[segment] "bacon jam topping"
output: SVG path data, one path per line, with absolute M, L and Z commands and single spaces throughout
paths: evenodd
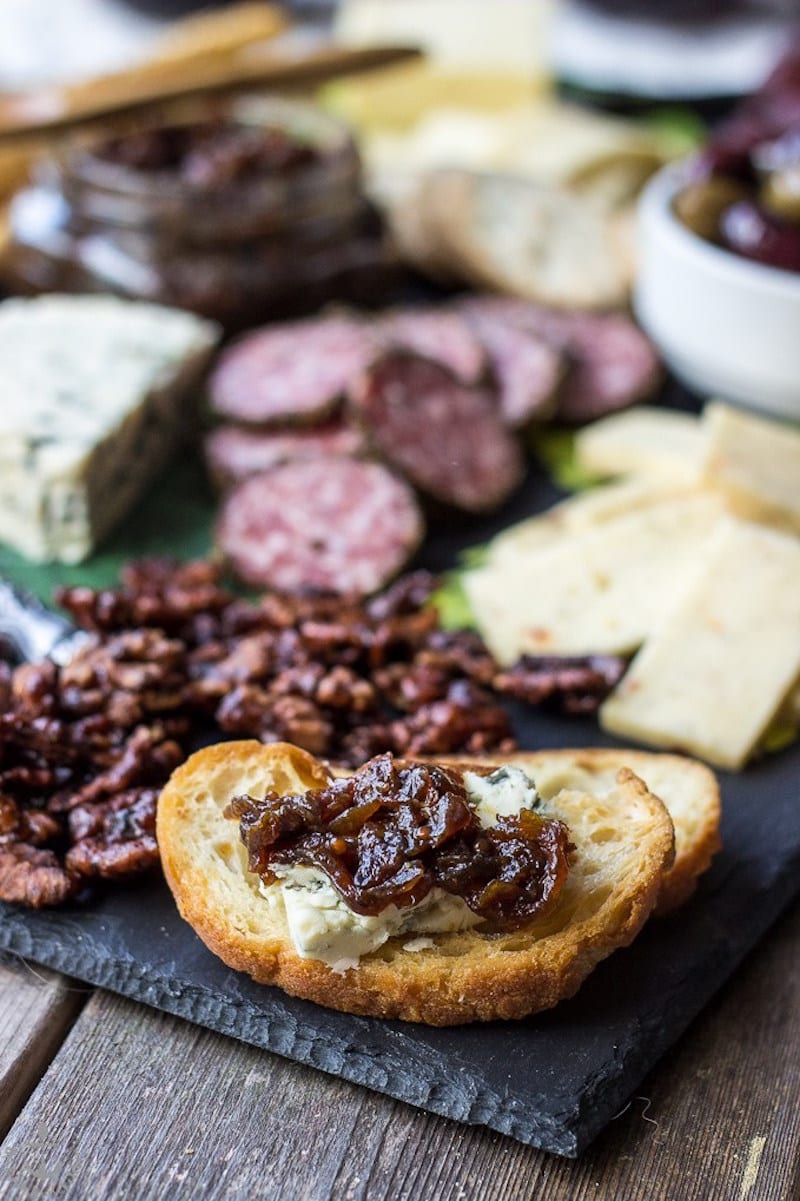
M 462 774 L 453 768 L 397 761 L 388 753 L 373 758 L 351 776 L 301 794 L 281 796 L 270 791 L 262 798 L 236 796 L 225 809 L 226 817 L 239 820 L 241 837 L 248 852 L 249 868 L 267 883 L 275 881 L 275 868 L 303 864 L 321 869 L 353 912 L 374 917 L 391 904 L 401 908 L 416 906 L 436 887 L 462 899 L 471 910 L 496 930 L 513 930 L 548 909 L 558 897 L 568 873 L 569 831 L 559 820 L 547 819 L 527 807 L 484 828 L 469 800 Z

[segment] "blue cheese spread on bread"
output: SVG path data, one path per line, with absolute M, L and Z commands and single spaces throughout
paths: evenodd
M 294 946 L 300 957 L 320 960 L 339 973 L 356 966 L 361 957 L 379 948 L 391 937 L 450 933 L 470 928 L 482 920 L 460 898 L 436 887 L 416 906 L 404 908 L 391 905 L 375 916 L 355 913 L 336 890 L 325 873 L 314 867 L 297 865 L 289 866 L 275 865 L 272 870 L 279 882 L 259 885 L 266 902 L 284 912 Z M 494 826 L 499 818 L 535 808 L 539 800 L 535 784 L 521 768 L 509 765 L 498 768 L 487 776 L 465 770 L 463 777 L 468 799 L 484 827 Z
M 3 369 L 3 400 L 0 409 L 0 539 L 33 560 L 74 563 L 82 560 L 125 514 L 169 458 L 181 427 L 183 394 L 202 369 L 218 338 L 218 327 L 191 314 L 159 306 L 107 297 L 53 295 L 35 299 L 13 299 L 0 304 L 0 363 Z

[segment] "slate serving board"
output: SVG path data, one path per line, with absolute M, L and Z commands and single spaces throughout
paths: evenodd
M 575 1157 L 622 1108 L 643 1077 L 714 993 L 800 888 L 800 749 L 794 748 L 762 761 L 738 776 L 722 775 L 724 848 L 694 899 L 674 916 L 652 921 L 633 945 L 600 965 L 573 1000 L 530 1020 L 440 1030 L 338 1014 L 254 984 L 217 961 L 179 918 L 165 885 L 156 879 L 110 893 L 87 905 L 36 914 L 0 904 L 0 948 L 458 1121 L 483 1124 L 543 1150 Z M 459 549 L 480 541 L 505 524 L 552 502 L 554 491 L 533 473 L 525 489 L 504 512 L 483 523 L 439 528 L 428 541 L 423 561 L 436 569 L 451 566 Z M 591 720 L 558 718 L 513 708 L 519 743 L 526 748 L 614 744 Z M 158 547 L 170 543 L 170 521 L 180 521 L 177 545 L 194 554 L 205 536 L 200 526 L 208 517 L 208 501 L 198 496 L 195 529 L 184 509 L 174 514 L 157 494 L 148 507 L 157 515 Z M 118 546 L 93 571 L 96 584 L 110 577 L 120 553 Z M 20 582 L 40 584 L 6 557 L 2 569 Z M 136 523 L 136 551 L 142 554 L 149 546 L 141 516 Z M 191 552 L 182 535 L 192 526 Z

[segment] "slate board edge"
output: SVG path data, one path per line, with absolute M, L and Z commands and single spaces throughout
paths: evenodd
M 768 900 L 750 927 L 747 940 L 734 949 L 729 943 L 716 970 L 704 980 L 708 987 L 687 997 L 679 1016 L 668 1028 L 653 1029 L 652 1038 L 618 1061 L 616 1072 L 588 1085 L 577 1107 L 563 1111 L 559 1118 L 533 1114 L 529 1105 L 510 1095 L 503 1096 L 490 1089 L 473 1091 L 450 1086 L 444 1095 L 437 1084 L 410 1077 L 401 1060 L 384 1048 L 379 1059 L 372 1052 L 299 1023 L 287 1011 L 285 1026 L 246 1001 L 234 1004 L 229 998 L 176 979 L 152 980 L 136 961 L 102 960 L 69 947 L 42 947 L 28 928 L 14 920 L 24 915 L 0 902 L 0 952 L 35 962 L 262 1049 L 463 1124 L 485 1126 L 529 1146 L 568 1158 L 577 1158 L 618 1113 L 663 1054 L 677 1041 L 798 893 L 798 884 L 789 870 L 775 884 Z M 323 1047 L 327 1056 L 336 1056 L 336 1067 L 321 1062 L 318 1053 Z
M 532 1116 L 529 1107 L 514 1096 L 502 1096 L 489 1089 L 473 1091 L 465 1083 L 460 1090 L 450 1085 L 445 1094 L 438 1083 L 410 1076 L 401 1059 L 383 1048 L 379 1056 L 367 1049 L 298 1023 L 288 1011 L 284 1024 L 246 1001 L 238 1002 L 177 978 L 154 981 L 137 961 L 103 960 L 69 947 L 42 947 L 26 927 L 5 921 L 2 913 L 10 907 L 0 904 L 0 953 L 37 963 L 209 1029 L 443 1117 L 469 1125 L 487 1126 L 522 1143 L 572 1158 L 581 1150 L 569 1121 L 563 1123 Z M 337 1064 L 327 1067 L 316 1052 L 323 1049 Z

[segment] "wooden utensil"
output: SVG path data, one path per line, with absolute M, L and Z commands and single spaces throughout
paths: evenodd
M 97 119 L 134 112 L 167 101 L 204 95 L 237 92 L 251 87 L 290 90 L 307 87 L 341 76 L 363 72 L 419 58 L 423 52 L 417 47 L 394 45 L 355 48 L 327 45 L 318 50 L 290 53 L 285 48 L 255 59 L 239 58 L 197 63 L 190 72 L 182 71 L 176 75 L 166 70 L 161 80 L 122 73 L 112 87 L 110 76 L 96 95 L 84 86 L 78 96 L 71 95 L 68 88 L 51 88 L 0 97 L 0 142 L 61 131 Z

